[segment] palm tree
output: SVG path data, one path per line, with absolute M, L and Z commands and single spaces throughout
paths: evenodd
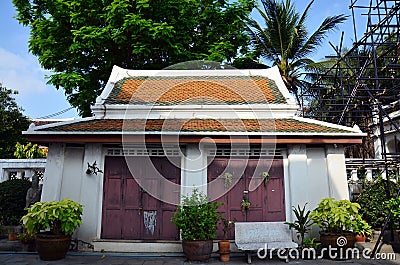
M 315 0 L 311 0 L 305 10 L 301 15 L 296 11 L 293 3 L 289 0 L 284 0 L 280 1 L 274 0 L 261 0 L 264 11 L 259 7 L 255 7 L 264 21 L 265 27 L 261 25 L 254 19 L 249 19 L 248 26 L 254 47 L 260 52 L 262 58 L 267 60 L 278 66 L 282 77 L 289 91 L 293 93 L 298 103 L 300 104 L 301 91 L 305 91 L 308 88 L 309 84 L 304 77 L 304 74 L 308 68 L 314 68 L 314 61 L 308 57 L 314 52 L 317 47 L 321 45 L 328 32 L 337 28 L 338 25 L 348 18 L 344 14 L 327 17 L 322 23 L 315 32 L 309 35 L 305 22 L 308 12 L 314 1 Z

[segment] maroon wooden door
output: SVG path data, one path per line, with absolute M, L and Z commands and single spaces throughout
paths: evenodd
M 135 171 L 134 169 L 135 179 L 130 171 L 124 156 L 123 157 L 114 156 L 105 158 L 105 173 L 103 195 L 103 202 L 102 221 L 101 238 L 106 239 L 117 239 L 166 240 L 177 240 L 179 237 L 174 225 L 170 220 L 176 207 L 167 203 L 162 202 L 149 194 L 143 189 L 139 185 L 135 178 L 145 178 L 146 185 L 153 185 L 153 187 L 161 187 L 159 178 L 154 175 L 154 171 L 149 167 L 153 167 L 166 178 L 171 181 L 179 184 L 180 178 L 179 158 L 174 158 L 173 162 L 164 157 L 151 157 L 151 161 L 145 157 L 128 157 L 129 164 L 135 166 Z
M 284 184 L 283 159 L 272 159 L 262 158 L 258 159 L 224 158 L 217 158 L 212 161 L 208 167 L 208 182 L 214 181 L 219 176 L 223 176 L 225 171 L 233 175 L 233 182 L 237 181 L 231 189 L 216 201 L 225 203 L 218 209 L 223 213 L 223 217 L 231 220 L 235 219 L 239 222 L 260 222 L 285 221 L 285 203 Z M 209 196 L 215 196 L 215 192 L 223 193 L 223 189 L 227 189 L 224 177 L 222 177 L 209 188 Z M 250 209 L 242 212 L 241 203 L 245 195 L 251 203 Z M 263 172 L 268 172 L 270 177 L 269 181 L 263 182 Z M 220 226 L 217 237 L 222 238 L 222 230 Z M 228 237 L 233 239 L 233 230 Z M 254 183 L 259 184 L 255 189 Z

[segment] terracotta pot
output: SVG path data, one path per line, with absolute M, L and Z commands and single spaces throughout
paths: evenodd
M 355 241 L 360 243 L 364 243 L 366 241 L 367 237 L 366 235 L 356 234 L 355 237 Z
M 228 240 L 222 240 L 218 241 L 220 260 L 222 262 L 229 262 L 230 258 L 230 241 Z
M 17 233 L 15 232 L 9 232 L 8 235 L 8 240 L 11 241 L 16 241 L 17 239 Z
M 220 254 L 220 261 L 223 262 L 229 262 L 230 260 L 230 253 L 226 253 L 224 254 Z
M 213 241 L 211 240 L 183 240 L 182 243 L 183 252 L 188 260 L 191 261 L 208 261 L 211 255 L 213 247 Z
M 50 260 L 57 260 L 65 258 L 67 252 L 68 252 L 71 240 L 71 236 L 61 235 L 56 235 L 44 233 L 40 233 L 36 235 L 36 249 L 38 253 L 41 260 L 49 261 Z

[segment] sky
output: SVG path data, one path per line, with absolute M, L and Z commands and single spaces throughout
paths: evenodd
M 37 57 L 31 54 L 28 49 L 29 29 L 19 24 L 15 18 L 16 12 L 11 0 L 0 0 L 0 83 L 8 89 L 16 90 L 20 93 L 15 96 L 17 104 L 24 109 L 23 113 L 28 117 L 32 119 L 41 118 L 67 109 L 71 107 L 67 100 L 62 89 L 58 90 L 54 87 L 46 84 L 47 80 L 46 78 L 51 72 L 42 69 L 38 62 Z M 309 12 L 308 22 L 307 26 L 311 32 L 317 28 L 325 17 L 338 14 L 351 14 L 349 8 L 350 0 L 315 0 L 314 4 Z M 354 36 L 351 16 L 336 32 L 330 33 L 324 43 L 312 57 L 316 60 L 322 59 L 327 55 L 335 53 L 327 41 L 331 41 L 335 45 L 339 45 L 340 41 L 341 32 L 345 31 L 344 44 L 345 47 L 351 47 Z M 294 0 L 297 9 L 301 14 L 309 2 L 308 0 Z M 54 118 L 63 118 L 78 117 L 77 111 L 73 109 Z M 358 28 L 362 32 L 365 28 L 365 23 L 360 23 Z M 358 2 L 366 2 L 366 0 L 361 0 Z M 362 21 L 361 18 L 356 21 Z

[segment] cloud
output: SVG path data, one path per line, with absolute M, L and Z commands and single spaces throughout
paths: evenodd
M 0 47 L 0 83 L 9 89 L 17 90 L 21 94 L 41 93 L 45 93 L 48 88 L 46 88 L 46 81 L 44 77 L 43 69 L 41 69 L 36 60 L 33 56 L 23 56 L 19 55 L 7 50 Z

